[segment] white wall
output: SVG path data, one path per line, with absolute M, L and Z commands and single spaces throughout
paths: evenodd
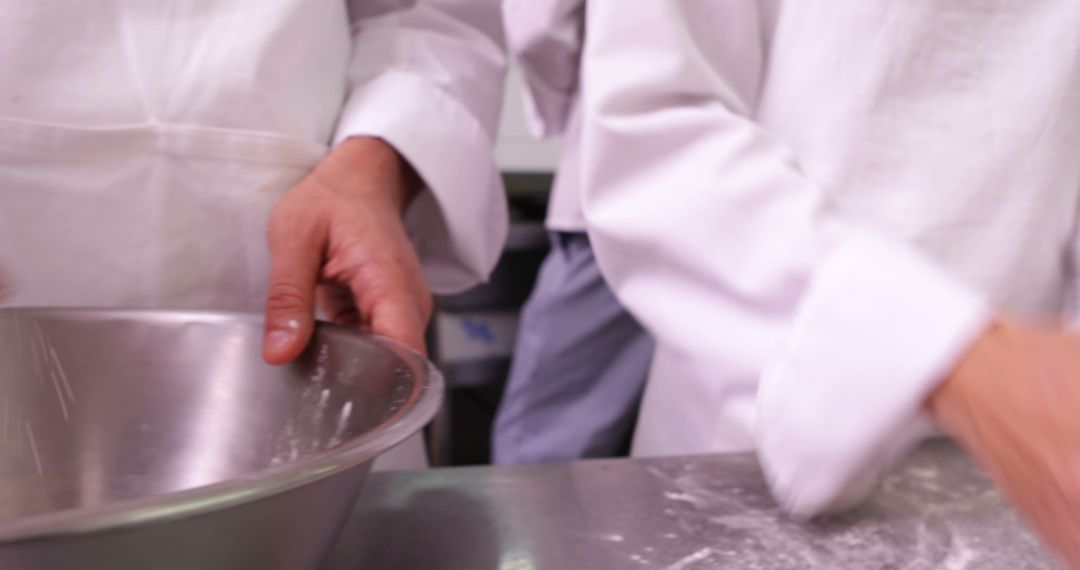
M 550 141 L 538 141 L 529 134 L 522 103 L 522 86 L 520 73 L 514 68 L 510 70 L 502 115 L 499 139 L 496 146 L 497 163 L 504 172 L 553 172 L 557 166 L 560 149 L 557 143 Z

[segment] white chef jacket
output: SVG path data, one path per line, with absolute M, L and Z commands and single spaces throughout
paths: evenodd
M 503 190 L 492 155 L 505 61 L 499 0 L 100 0 L 6 0 L 0 4 L 0 263 L 14 282 L 16 305 L 93 305 L 258 310 L 263 304 L 269 262 L 263 233 L 271 206 L 339 141 L 357 135 L 379 136 L 394 146 L 417 170 L 428 187 L 407 211 L 407 224 L 433 291 L 449 294 L 484 279 L 499 255 L 507 227 Z
M 599 260 L 616 293 L 660 341 L 634 447 L 637 454 L 683 454 L 757 447 L 768 478 L 782 503 L 798 514 L 813 514 L 861 497 L 885 467 L 926 431 L 925 398 L 989 322 L 992 306 L 1035 318 L 1060 316 L 1073 285 L 1080 176 L 1080 3 L 1069 0 L 1028 2 L 828 1 L 719 2 L 670 0 L 659 2 L 589 2 L 584 77 L 585 106 L 583 183 L 585 212 Z
M 542 138 L 562 137 L 562 154 L 550 195 L 546 224 L 552 231 L 585 232 L 586 224 L 581 205 L 580 176 L 581 155 L 580 151 L 581 119 L 579 88 L 580 59 L 583 46 L 585 0 L 504 0 L 504 12 L 509 50 L 522 68 L 525 86 L 524 94 L 527 123 L 533 135 Z

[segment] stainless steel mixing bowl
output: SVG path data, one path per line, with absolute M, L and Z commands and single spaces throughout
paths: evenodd
M 423 357 L 395 343 L 321 324 L 308 351 L 297 363 L 277 369 L 260 360 L 261 323 L 256 317 L 210 313 L 0 309 L 0 570 L 106 569 L 111 570 L 303 570 L 316 568 L 340 529 L 375 457 L 416 432 L 434 415 L 444 390 L 440 376 Z

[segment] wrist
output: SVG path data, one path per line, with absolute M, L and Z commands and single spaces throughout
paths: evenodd
M 380 138 L 358 136 L 347 139 L 334 148 L 315 168 L 313 174 L 333 191 L 383 199 L 398 212 L 403 213 L 420 191 L 422 184 L 419 177 L 409 163 L 389 144 Z
M 1013 325 L 998 320 L 980 336 L 928 399 L 927 406 L 940 423 L 955 436 L 962 440 L 966 438 L 983 399 L 994 396 L 990 392 L 995 384 L 1012 381 L 1020 367 L 1016 350 Z

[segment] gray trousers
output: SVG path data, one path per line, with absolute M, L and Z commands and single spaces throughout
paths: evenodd
M 500 464 L 532 463 L 612 456 L 625 449 L 631 435 L 654 347 L 651 337 L 621 305 L 603 280 L 586 233 L 552 232 L 552 249 L 543 265 L 531 297 L 524 308 L 508 382 L 497 416 L 493 438 L 493 462 Z

